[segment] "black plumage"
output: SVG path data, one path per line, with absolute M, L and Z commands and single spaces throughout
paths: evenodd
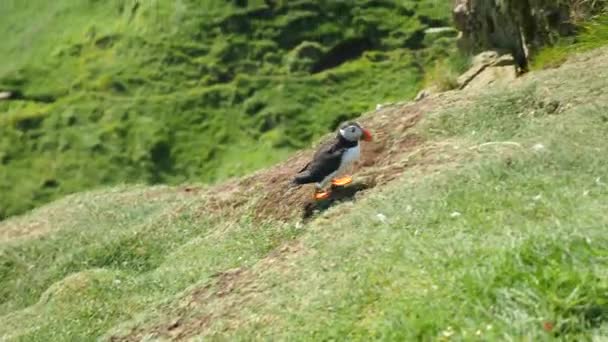
M 339 169 L 342 161 L 342 157 L 347 149 L 357 146 L 359 142 L 357 141 L 350 141 L 346 139 L 339 134 L 338 133 L 335 139 L 329 141 L 320 147 L 314 155 L 311 162 L 308 163 L 305 167 L 300 170 L 293 180 L 293 184 L 300 185 L 314 183 L 318 183 L 322 181 L 328 176 Z

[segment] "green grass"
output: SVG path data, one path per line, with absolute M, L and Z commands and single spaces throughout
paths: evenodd
M 4 221 L 0 230 L 16 226 L 42 230 L 40 235 L 0 241 L 0 336 L 7 340 L 60 341 L 126 334 L 134 327 L 141 329 L 140 338 L 157 332 L 226 340 L 272 339 L 277 340 L 576 340 L 605 339 L 608 335 L 608 240 L 606 236 L 608 197 L 606 147 L 608 99 L 604 91 L 608 62 L 604 48 L 585 61 L 530 76 L 516 89 L 497 88 L 480 94 L 467 93 L 464 104 L 425 113 L 425 119 L 412 129 L 430 142 L 443 143 L 445 148 L 434 152 L 447 163 L 430 174 L 414 167 L 393 183 L 369 192 L 357 201 L 336 206 L 307 224 L 252 221 L 249 208 L 237 217 L 213 216 L 206 194 L 165 187 L 124 187 L 70 196 L 25 216 Z M 559 99 L 559 111 L 546 110 L 549 99 Z
M 557 67 L 565 62 L 568 57 L 576 53 L 580 53 L 604 46 L 608 44 L 608 15 L 605 14 L 582 24 L 579 28 L 579 33 L 574 36 L 561 38 L 557 43 L 552 46 L 543 48 L 533 56 L 531 65 L 533 69 L 540 69 Z
M 440 92 L 455 89 L 458 87 L 458 77 L 465 72 L 470 65 L 470 57 L 460 53 L 456 53 L 446 58 L 438 59 L 425 73 L 422 83 L 425 88 L 435 89 Z
M 0 90 L 10 90 L 23 95 L 21 100 L 0 102 L 0 215 L 1 220 L 69 193 L 128 182 L 175 184 L 187 181 L 213 182 L 243 174 L 278 161 L 333 129 L 339 121 L 354 117 L 380 103 L 411 97 L 418 91 L 424 68 L 454 50 L 453 40 L 425 41 L 423 32 L 427 27 L 449 24 L 449 3 L 434 0 L 416 1 L 279 1 L 269 8 L 265 1 L 248 1 L 246 6 L 238 6 L 239 1 L 205 0 L 155 1 L 116 0 L 106 1 L 7 1 L 0 3 Z

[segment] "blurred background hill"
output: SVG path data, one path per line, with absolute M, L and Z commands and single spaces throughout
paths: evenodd
M 342 120 L 352 118 L 380 103 L 412 98 L 420 88 L 425 71 L 454 52 L 455 30 L 427 30 L 451 25 L 451 3 L 442 0 L 270 1 L 181 0 L 177 1 L 94 0 L 20 1 L 9 0 L 0 2 L 0 90 L 9 100 L 0 100 L 0 220 L 69 193 L 119 183 L 149 183 L 212 182 L 270 165 L 333 129 Z M 464 59 L 449 59 L 456 69 L 464 67 Z

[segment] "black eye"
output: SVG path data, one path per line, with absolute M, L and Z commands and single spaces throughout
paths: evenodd
M 352 134 L 353 133 L 355 132 L 355 128 L 353 126 L 351 129 Z

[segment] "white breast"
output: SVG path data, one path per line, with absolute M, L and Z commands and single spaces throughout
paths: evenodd
M 317 188 L 324 188 L 328 183 L 330 181 L 335 177 L 345 172 L 348 167 L 349 166 L 360 157 L 360 148 L 358 144 L 357 146 L 347 149 L 342 156 L 340 165 L 338 169 L 327 176 L 321 182 L 317 183 Z
M 349 166 L 354 162 L 359 159 L 360 155 L 360 147 L 358 144 L 357 146 L 347 149 L 344 153 L 342 157 L 341 162 L 339 169 L 339 171 L 341 171 L 345 168 Z

